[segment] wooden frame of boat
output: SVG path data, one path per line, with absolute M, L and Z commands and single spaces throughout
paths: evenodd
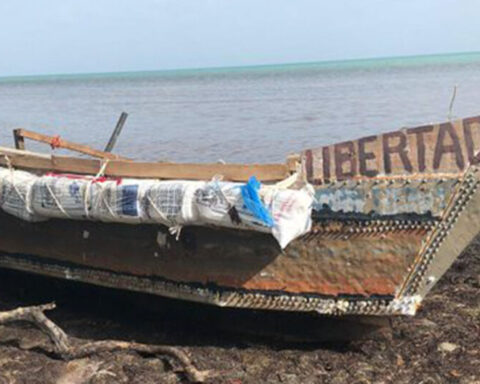
M 252 174 L 267 184 L 280 181 L 296 172 L 299 181 L 310 183 L 315 190 L 316 201 L 312 211 L 313 227 L 308 234 L 294 241 L 283 251 L 269 234 L 209 227 L 185 227 L 177 240 L 164 226 L 148 224 L 135 225 L 66 220 L 51 220 L 39 223 L 28 223 L 0 211 L 0 266 L 111 287 L 151 293 L 223 306 L 292 311 L 311 311 L 333 315 L 373 315 L 414 314 L 423 298 L 478 232 L 477 223 L 480 216 L 480 197 L 477 152 L 480 148 L 480 116 L 457 121 L 411 128 L 304 151 L 288 158 L 286 164 L 190 164 L 137 162 L 73 143 L 23 130 L 16 131 L 16 137 L 25 137 L 96 156 L 99 160 L 42 154 L 0 147 L 0 165 L 41 174 L 54 172 L 96 175 L 101 168 L 108 177 L 208 180 L 217 175 L 233 181 L 246 181 Z

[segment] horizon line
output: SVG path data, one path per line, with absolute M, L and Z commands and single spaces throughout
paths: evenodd
M 393 60 L 401 60 L 417 58 L 429 58 L 443 56 L 473 55 L 480 54 L 480 51 L 463 51 L 459 52 L 449 52 L 411 55 L 385 56 L 326 60 L 312 61 L 289 62 L 279 63 L 271 63 L 244 65 L 210 66 L 206 67 L 187 67 L 156 69 L 145 69 L 117 71 L 93 72 L 50 73 L 35 74 L 17 75 L 0 76 L 0 81 L 5 80 L 20 80 L 27 79 L 65 78 L 79 76 L 83 77 L 96 76 L 100 77 L 107 75 L 120 75 L 147 73 L 167 73 L 190 72 L 199 71 L 212 72 L 237 69 L 252 70 L 265 68 L 297 66 L 305 66 L 319 64 L 326 65 L 330 64 L 343 63 L 366 62 L 372 61 Z

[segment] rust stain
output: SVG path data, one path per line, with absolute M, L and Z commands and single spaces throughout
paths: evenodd
M 245 231 L 219 230 L 201 227 L 186 227 L 179 241 L 168 234 L 167 228 L 149 225 L 132 226 L 127 224 L 121 224 L 51 220 L 43 223 L 27 223 L 0 212 L 0 223 L 2 227 L 0 246 L 1 251 L 34 255 L 111 271 L 142 276 L 158 276 L 174 282 L 213 284 L 224 287 L 258 290 L 271 290 L 295 293 L 314 293 L 324 295 L 351 294 L 358 295 L 393 294 L 395 287 L 401 282 L 420 247 L 424 234 L 400 230 L 345 239 L 342 231 L 338 231 L 339 238 L 330 238 L 319 233 L 308 240 L 297 239 L 281 252 L 272 236 Z M 166 241 L 161 245 L 156 242 L 159 231 L 165 235 Z M 88 240 L 83 237 L 84 230 L 89 232 Z M 340 228 L 338 224 L 332 224 L 332 228 Z M 352 222 L 347 228 L 356 225 Z M 364 223 L 358 226 L 364 228 Z
M 399 231 L 391 232 L 385 237 L 376 234 L 366 237 L 343 239 L 334 239 L 317 236 L 307 242 L 298 241 L 287 248 L 285 255 L 280 256 L 262 270 L 264 277 L 258 273 L 241 286 L 247 289 L 270 290 L 279 290 L 295 293 L 319 293 L 327 295 L 392 295 L 405 276 L 419 249 L 425 232 L 416 233 Z

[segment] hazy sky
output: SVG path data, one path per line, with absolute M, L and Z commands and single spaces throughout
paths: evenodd
M 246 65 L 437 53 L 480 50 L 480 0 L 135 0 L 0 0 L 0 76 L 52 73 L 100 72 Z

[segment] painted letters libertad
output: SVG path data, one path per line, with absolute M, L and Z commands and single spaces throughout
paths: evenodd
M 368 136 L 355 141 L 349 141 L 329 146 L 304 151 L 302 155 L 303 168 L 309 181 L 315 184 L 331 180 L 342 180 L 359 177 L 374 177 L 380 175 L 403 175 L 429 173 L 457 174 L 463 171 L 469 163 L 476 161 L 475 154 L 480 148 L 480 116 L 457 121 L 406 129 L 374 136 Z

